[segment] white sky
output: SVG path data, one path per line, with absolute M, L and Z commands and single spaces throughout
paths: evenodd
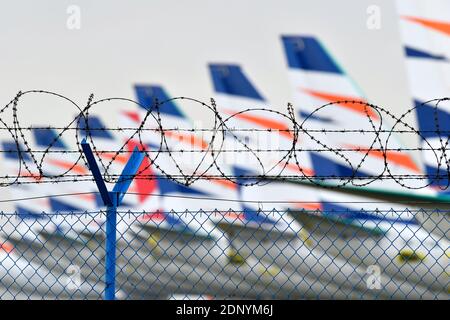
M 171 95 L 195 97 L 207 101 L 213 95 L 207 67 L 207 62 L 228 62 L 241 64 L 261 92 L 271 101 L 274 108 L 284 109 L 287 102 L 292 100 L 280 38 L 280 34 L 309 34 L 319 37 L 345 69 L 359 85 L 373 103 L 380 104 L 398 114 L 410 106 L 394 1 L 355 0 L 335 1 L 300 1 L 236 0 L 218 1 L 204 0 L 182 1 L 167 0 L 139 1 L 31 1 L 3 1 L 0 11 L 0 104 L 5 105 L 19 90 L 44 89 L 62 93 L 83 104 L 91 91 L 97 98 L 116 96 L 135 98 L 131 86 L 136 82 L 158 83 L 165 86 Z M 59 115 L 67 114 L 67 109 L 54 105 L 30 107 L 25 116 L 35 118 L 45 113 L 51 122 Z M 370 30 L 366 27 L 367 7 L 374 4 L 381 8 L 381 30 Z M 81 12 L 81 30 L 69 30 L 66 26 L 68 5 L 79 5 Z M 204 115 L 194 110 L 189 114 L 198 120 Z

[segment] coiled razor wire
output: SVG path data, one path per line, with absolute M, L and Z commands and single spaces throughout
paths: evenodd
M 315 185 L 327 180 L 337 181 L 332 187 L 343 187 L 347 185 L 365 186 L 379 180 L 392 180 L 403 188 L 412 189 L 424 188 L 438 182 L 438 187 L 444 190 L 448 189 L 450 178 L 450 163 L 446 152 L 450 140 L 449 130 L 442 130 L 439 125 L 438 108 L 442 102 L 450 100 L 448 97 L 430 100 L 409 109 L 398 117 L 383 107 L 359 100 L 346 100 L 330 102 L 317 108 L 301 121 L 297 121 L 292 104 L 288 103 L 286 113 L 267 108 L 251 108 L 226 116 L 218 110 L 214 98 L 208 104 L 199 100 L 187 97 L 177 97 L 162 101 L 154 100 L 152 105 L 145 106 L 134 100 L 125 98 L 107 98 L 94 101 L 94 95 L 90 95 L 84 108 L 71 99 L 58 93 L 41 90 L 29 90 L 17 94 L 13 100 L 0 110 L 0 131 L 8 132 L 16 146 L 16 150 L 0 150 L 3 153 L 13 153 L 19 156 L 18 175 L 0 175 L 0 186 L 5 187 L 18 184 L 57 183 L 68 182 L 93 181 L 91 174 L 76 173 L 74 168 L 78 165 L 88 166 L 80 145 L 82 138 L 86 137 L 97 156 L 105 152 L 113 155 L 106 162 L 101 156 L 97 157 L 106 182 L 115 183 L 120 176 L 111 172 L 111 168 L 120 155 L 132 152 L 126 148 L 130 141 L 137 141 L 148 160 L 148 164 L 139 170 L 135 176 L 128 178 L 151 180 L 157 179 L 157 175 L 144 173 L 151 166 L 155 166 L 161 174 L 159 178 L 169 179 L 188 186 L 199 180 L 225 179 L 235 184 L 248 186 L 282 180 L 306 181 Z M 77 114 L 66 126 L 22 126 L 18 113 L 22 98 L 27 95 L 46 95 L 58 98 L 74 107 Z M 90 127 L 89 115 L 95 106 L 114 101 L 131 103 L 147 111 L 140 122 L 136 127 Z M 315 118 L 319 112 L 338 104 L 350 104 L 357 105 L 363 110 L 369 124 L 369 129 L 344 128 L 340 129 L 308 129 L 308 122 Z M 161 109 L 165 105 L 180 100 L 192 102 L 212 114 L 213 120 L 213 128 L 181 128 L 165 127 L 161 118 Z M 402 152 L 421 151 L 432 151 L 436 162 L 436 174 L 393 174 L 387 154 L 390 151 Z M 308 152 L 331 153 L 343 160 L 351 170 L 351 174 L 343 175 L 318 175 L 305 172 L 300 162 L 301 155 Z M 247 153 L 256 159 L 262 173 L 242 176 L 228 173 L 221 166 L 217 158 L 223 153 Z M 290 147 L 273 149 L 261 148 L 253 148 L 235 133 L 239 132 L 289 132 L 291 138 Z M 230 122 L 241 115 L 250 115 L 255 112 L 262 112 L 284 119 L 287 125 L 286 129 L 260 128 L 250 128 L 237 129 L 231 126 Z M 168 133 L 175 132 L 206 132 L 211 135 L 206 147 L 201 150 L 173 150 L 167 141 Z M 324 134 L 333 133 L 374 134 L 374 137 L 367 148 L 340 148 L 330 145 L 316 137 L 316 133 Z M 420 131 L 405 121 L 406 117 L 423 105 L 433 106 L 435 131 Z M 115 150 L 101 150 L 96 143 L 94 135 L 95 131 L 110 132 L 127 132 L 128 139 Z M 56 174 L 45 173 L 46 156 L 54 153 L 79 155 L 64 172 Z M 33 148 L 25 135 L 26 131 L 56 129 L 57 135 L 45 149 L 39 150 Z M 360 170 L 369 154 L 374 151 L 381 153 L 384 160 L 384 166 L 380 173 L 372 175 L 359 175 Z M 393 135 L 412 134 L 420 138 L 424 143 L 419 148 L 390 148 L 389 143 Z M 178 153 L 202 153 L 201 159 L 190 172 L 186 172 L 174 157 Z M 73 131 L 76 142 L 76 150 L 55 150 L 55 146 L 61 140 L 63 135 Z M 175 164 L 178 173 L 168 173 L 158 163 L 158 158 L 163 153 L 167 154 Z M 145 145 L 142 134 L 149 131 L 159 133 L 158 147 L 150 150 Z M 257 153 L 283 153 L 273 166 L 268 167 Z M 225 135 L 232 135 L 241 146 L 233 149 L 225 148 Z M 305 148 L 297 145 L 306 138 L 317 144 L 319 148 Z M 347 157 L 345 152 L 357 152 L 364 155 L 356 163 Z M 282 174 L 288 165 L 296 165 L 299 174 Z M 432 145 L 427 139 L 427 132 L 439 138 L 439 147 Z M 406 184 L 408 180 L 426 180 L 425 184 L 411 186 Z M 37 170 L 36 174 L 25 160 L 24 156 L 30 156 L 33 165 Z M 6 114 L 12 111 L 12 123 L 6 120 Z M 379 122 L 375 123 L 372 116 L 376 113 Z M 394 123 L 389 129 L 385 128 L 386 123 Z M 277 173 L 273 172 L 275 167 L 282 167 Z M 25 150 L 20 150 L 23 143 Z M 36 178 L 30 181 L 30 176 Z M 203 164 L 206 168 L 200 169 Z

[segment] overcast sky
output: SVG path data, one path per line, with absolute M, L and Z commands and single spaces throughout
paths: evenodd
M 207 67 L 207 62 L 228 62 L 241 64 L 260 90 L 275 108 L 281 109 L 292 100 L 280 38 L 280 34 L 307 34 L 319 37 L 373 103 L 383 105 L 398 114 L 410 106 L 394 1 L 355 0 L 335 1 L 303 1 L 233 0 L 221 1 L 203 0 L 181 1 L 168 0 L 138 1 L 31 1 L 2 1 L 0 12 L 0 101 L 3 106 L 20 90 L 45 89 L 62 93 L 82 103 L 92 91 L 98 98 L 116 96 L 135 98 L 132 89 L 133 82 L 163 84 L 172 95 L 193 97 L 206 100 L 213 95 Z M 375 4 L 381 9 L 381 30 L 367 29 L 367 7 Z M 46 112 L 53 119 L 64 111 L 55 105 L 31 108 L 24 116 L 33 118 Z M 67 26 L 69 5 L 78 5 L 81 15 L 81 29 L 70 30 Z M 191 116 L 201 118 L 202 114 L 193 110 Z

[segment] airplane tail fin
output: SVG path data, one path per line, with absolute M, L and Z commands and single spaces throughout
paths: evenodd
M 444 151 L 450 128 L 450 100 L 433 100 L 450 97 L 450 4 L 444 1 L 434 0 L 425 2 L 412 0 L 397 0 L 400 31 L 404 49 L 407 75 L 411 94 L 413 99 L 420 132 L 420 142 L 423 149 L 421 156 L 425 165 L 425 170 L 429 178 L 429 182 L 436 190 L 447 193 L 450 182 L 448 174 L 448 152 Z
M 35 141 L 37 146 L 46 148 L 47 147 L 52 146 L 53 148 L 57 148 L 66 149 L 66 146 L 62 140 L 62 137 L 58 135 L 55 129 L 39 129 L 33 128 L 32 130 Z
M 318 39 L 308 36 L 282 36 L 282 40 L 293 90 L 294 102 L 304 130 L 300 138 L 310 150 L 314 170 L 317 176 L 328 178 L 335 176 L 344 178 L 334 182 L 337 184 L 347 183 L 351 180 L 356 184 L 364 185 L 369 181 L 367 177 L 375 177 L 386 172 L 386 161 L 392 174 L 417 174 L 418 168 L 410 154 L 401 150 L 401 144 L 396 139 L 374 129 L 383 128 L 381 120 L 382 115 L 373 107 L 367 104 L 366 99 L 359 88 L 341 67 Z M 355 130 L 365 132 L 362 136 L 353 134 L 349 137 L 350 132 Z M 389 150 L 385 150 L 387 146 L 380 142 L 389 139 Z M 360 181 L 354 180 L 355 177 L 366 177 Z M 399 187 L 394 181 L 392 187 Z M 323 132 L 324 128 L 331 132 Z M 384 187 L 387 182 L 383 181 Z
M 281 36 L 288 68 L 294 93 L 294 101 L 300 106 L 299 115 L 305 117 L 317 108 L 324 104 L 336 101 L 352 101 L 364 103 L 365 99 L 361 91 L 340 66 L 317 38 L 309 36 Z M 348 121 L 347 115 L 357 115 L 376 118 L 376 114 L 370 108 L 366 108 L 361 104 L 347 102 L 336 104 L 335 108 L 337 108 L 342 112 L 339 114 L 330 112 L 330 117 L 324 117 L 335 122 L 344 122 Z M 318 117 L 323 114 L 317 114 Z
M 341 69 L 327 52 L 323 46 L 316 38 L 308 36 L 282 36 L 282 40 L 284 47 L 287 61 L 289 68 L 299 69 L 319 72 L 323 72 L 339 74 L 344 74 L 343 70 Z
M 99 138 L 103 139 L 112 140 L 114 139 L 111 133 L 107 130 L 106 131 L 106 127 L 100 118 L 97 116 L 90 115 L 87 119 L 87 120 L 83 118 L 79 120 L 79 130 L 83 135 L 87 135 L 88 133 L 91 137 L 95 138 Z
M 245 74 L 239 65 L 235 64 L 210 64 L 209 66 L 210 74 L 212 79 L 214 90 L 216 93 L 233 97 L 250 99 L 264 101 L 263 96 L 258 91 Z
M 29 161 L 31 160 L 31 156 L 29 154 L 25 149 L 22 144 L 18 143 L 17 145 L 15 142 L 5 141 L 7 142 L 2 142 L 2 147 L 4 154 L 5 159 L 16 160 L 22 159 L 24 161 Z
M 45 219 L 45 216 L 38 212 L 36 212 L 32 210 L 22 206 L 16 206 L 15 211 L 17 214 L 18 218 L 19 218 L 23 220 L 34 220 Z
M 145 109 L 154 112 L 156 111 L 155 106 L 156 108 L 155 102 L 158 101 L 159 105 L 159 112 L 163 114 L 179 118 L 186 118 L 186 117 L 179 108 L 176 104 L 167 93 L 162 86 L 154 85 L 145 85 L 139 84 L 134 86 L 135 90 L 139 104 Z

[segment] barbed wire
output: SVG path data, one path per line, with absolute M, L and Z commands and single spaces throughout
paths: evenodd
M 222 216 L 226 213 L 232 212 L 237 213 L 243 212 L 242 210 L 230 208 L 223 208 L 219 209 L 190 209 L 178 210 L 174 209 L 170 210 L 126 209 L 117 210 L 117 214 L 122 215 L 126 214 L 138 216 L 161 213 L 166 214 L 174 214 L 180 216 L 190 214 L 196 215 L 199 214 L 205 214 L 211 217 L 217 215 Z M 404 221 L 404 217 L 413 217 L 419 214 L 424 214 L 427 218 L 430 213 L 448 213 L 448 210 L 437 208 L 430 209 L 424 208 L 386 209 L 375 208 L 373 209 L 357 209 L 361 213 L 365 213 L 374 215 L 376 214 L 387 217 L 390 216 L 399 218 L 399 213 L 401 213 Z M 277 208 L 264 209 L 260 208 L 257 208 L 252 211 L 262 214 L 273 214 L 277 213 L 283 215 L 288 212 L 302 212 L 307 213 L 320 214 L 324 216 L 328 213 L 340 214 L 353 212 L 354 210 L 348 208 L 342 209 L 331 209 L 327 210 L 318 208 L 314 209 L 297 208 L 295 209 L 284 210 Z M 38 217 L 43 218 L 47 217 L 68 216 L 75 216 L 86 215 L 87 218 L 92 218 L 93 215 L 100 214 L 106 217 L 107 211 L 103 209 L 93 210 L 89 210 L 61 210 L 48 212 L 44 211 L 39 212 L 29 218 L 34 218 Z M 18 211 L 8 211 L 0 210 L 0 216 L 19 216 L 22 214 Z
M 322 199 L 320 200 L 315 199 L 307 200 L 296 200 L 264 199 L 266 200 L 258 199 L 242 199 L 222 197 L 200 196 L 193 196 L 169 194 L 138 192 L 131 191 L 126 194 L 138 196 L 148 196 L 165 198 L 198 200 L 227 202 L 240 203 L 265 204 L 322 204 L 326 203 L 337 204 L 379 204 L 392 203 L 392 201 L 388 200 L 340 200 L 327 201 Z M 33 196 L 16 198 L 0 199 L 0 203 L 19 202 L 36 200 L 41 199 L 58 198 L 85 195 L 99 195 L 101 192 L 93 191 L 86 192 L 73 192 L 65 193 L 45 194 Z M 440 204 L 447 204 L 450 202 L 446 199 L 433 199 L 431 200 L 412 200 L 408 199 L 408 204 L 413 205 Z M 444 211 L 448 212 L 450 211 L 446 210 Z
M 0 112 L 0 131 L 8 134 L 15 147 L 1 150 L 0 154 L 17 156 L 17 174 L 0 175 L 0 186 L 4 187 L 12 185 L 94 181 L 89 171 L 80 173 L 79 166 L 89 168 L 80 145 L 84 137 L 92 147 L 106 182 L 115 183 L 120 175 L 113 172 L 114 165 L 120 163 L 121 156 L 131 153 L 130 145 L 137 145 L 148 160 L 138 171 L 136 175 L 121 177 L 140 180 L 168 179 L 189 186 L 199 180 L 227 180 L 238 185 L 249 186 L 283 180 L 303 181 L 318 185 L 327 180 L 333 181 L 333 187 L 366 186 L 376 181 L 389 180 L 406 189 L 419 189 L 434 185 L 444 190 L 448 188 L 450 173 L 450 165 L 447 154 L 450 130 L 441 129 L 438 109 L 441 103 L 450 99 L 446 97 L 427 101 L 409 109 L 400 116 L 396 116 L 383 107 L 357 100 L 334 101 L 321 106 L 300 120 L 296 117 L 293 105 L 287 104 L 286 113 L 268 108 L 248 108 L 232 114 L 220 113 L 213 98 L 209 104 L 189 97 L 177 97 L 162 101 L 155 100 L 147 107 L 129 98 L 108 98 L 95 100 L 92 93 L 83 107 L 64 95 L 44 90 L 29 90 L 17 94 Z M 22 98 L 27 95 L 47 95 L 68 103 L 77 111 L 68 124 L 61 126 L 22 126 L 18 112 Z M 99 127 L 91 126 L 90 116 L 95 106 L 110 102 L 132 103 L 141 110 L 147 110 L 135 127 Z M 166 105 L 179 101 L 189 101 L 211 114 L 211 128 L 181 128 L 166 125 L 162 119 L 161 111 Z M 338 104 L 351 105 L 358 109 L 367 121 L 361 129 L 349 128 L 336 129 L 336 127 L 308 128 L 322 112 Z M 408 153 L 429 151 L 435 160 L 435 173 L 397 173 L 389 157 L 389 152 Z M 349 174 L 319 174 L 306 171 L 301 158 L 308 153 L 326 153 L 336 158 L 351 170 Z M 229 165 L 223 165 L 221 154 L 247 154 L 257 166 L 257 173 L 235 174 L 228 171 Z M 420 130 L 409 124 L 405 118 L 424 105 L 433 107 L 434 123 L 435 130 Z M 284 126 L 262 128 L 236 128 L 233 122 L 240 118 L 250 117 L 256 113 L 264 113 L 268 119 L 277 118 Z M 246 140 L 245 135 L 249 133 L 281 134 L 287 143 L 274 148 L 257 146 Z M 327 136 L 334 134 L 364 134 L 369 141 L 367 147 L 335 146 Z M 207 133 L 209 137 L 188 136 L 190 142 L 199 140 L 201 147 L 189 149 L 184 146 L 176 149 L 169 141 L 173 132 Z M 55 130 L 56 135 L 44 149 L 35 148 L 25 133 L 33 130 Z M 61 173 L 49 174 L 47 157 L 54 154 L 73 155 L 71 162 Z M 415 135 L 423 142 L 418 148 L 390 146 L 394 137 L 402 134 Z M 96 137 L 97 132 L 120 132 L 124 139 L 118 146 L 103 147 Z M 376 153 L 385 162 L 378 172 L 371 174 L 363 173 L 364 165 L 371 153 Z M 75 142 L 75 149 L 61 149 L 57 147 L 65 135 L 72 132 Z M 186 170 L 182 159 L 177 159 L 177 155 L 194 154 L 199 155 L 191 170 Z M 144 135 L 149 132 L 157 133 L 160 138 L 150 147 Z M 162 165 L 169 160 L 175 166 L 175 172 L 170 171 Z M 227 142 L 230 137 L 239 146 L 230 148 Z M 270 164 L 260 153 L 273 155 Z M 430 134 L 438 138 L 439 143 L 428 141 Z M 156 169 L 154 173 L 148 171 L 151 167 Z M 412 186 L 406 183 L 413 180 Z M 353 155 L 359 155 L 356 161 Z

